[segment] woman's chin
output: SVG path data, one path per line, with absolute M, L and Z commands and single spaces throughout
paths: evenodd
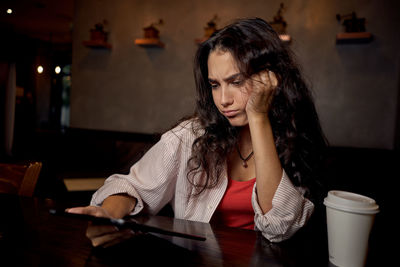
M 248 123 L 247 117 L 243 118 L 243 116 L 236 116 L 234 117 L 226 117 L 231 125 L 231 126 L 236 127 L 242 127 L 247 125 Z

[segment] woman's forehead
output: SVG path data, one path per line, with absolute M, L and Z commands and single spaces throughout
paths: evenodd
M 237 64 L 235 59 L 229 51 L 227 51 L 215 50 L 210 53 L 208 59 L 208 69 L 209 75 L 210 77 L 219 78 L 226 78 L 234 74 L 236 74 L 240 72 Z

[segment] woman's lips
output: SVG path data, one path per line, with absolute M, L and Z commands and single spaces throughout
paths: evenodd
M 232 117 L 236 116 L 239 112 L 238 110 L 226 110 L 228 111 L 223 111 L 223 114 L 227 117 Z

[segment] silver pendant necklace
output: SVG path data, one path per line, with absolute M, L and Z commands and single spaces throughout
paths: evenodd
M 236 146 L 240 159 L 244 162 L 242 164 L 244 168 L 247 168 L 248 166 L 247 161 L 252 157 L 253 153 L 253 151 L 246 157 L 244 158 L 241 154 L 238 146 Z

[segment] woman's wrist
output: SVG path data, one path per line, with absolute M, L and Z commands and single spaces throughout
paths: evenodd
M 102 208 L 103 208 L 114 218 L 122 218 L 130 213 L 135 207 L 137 202 L 135 198 L 130 196 L 126 194 L 115 194 L 117 195 L 112 195 L 108 197 L 103 201 Z
M 251 112 L 247 112 L 247 116 L 249 124 L 249 127 L 251 124 L 264 123 L 270 124 L 270 122 L 269 117 L 267 113 Z

